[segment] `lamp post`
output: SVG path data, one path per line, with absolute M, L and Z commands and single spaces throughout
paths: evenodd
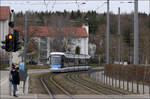
M 118 61 L 120 65 L 120 6 L 118 9 Z
M 139 37 L 138 39 L 139 34 L 138 23 L 138 0 L 134 0 L 134 64 L 139 64 L 139 55 L 138 51 Z
M 118 9 L 118 61 L 120 65 L 120 6 Z M 135 3 L 133 2 L 119 2 L 122 3 Z M 130 54 L 130 51 L 129 52 Z
M 109 34 L 110 30 L 109 27 L 110 29 L 109 25 L 110 27 L 109 18 L 109 0 L 107 0 L 107 24 L 106 37 L 106 64 L 109 64 L 109 44 L 110 46 L 109 41 L 110 41 L 109 38 Z
M 149 1 L 149 17 L 148 15 L 149 20 L 148 21 L 150 22 L 150 0 Z M 150 49 L 150 37 L 149 39 L 149 51 Z M 150 51 L 149 53 L 149 65 L 150 63 Z M 149 31 L 150 33 L 150 29 L 149 27 Z M 149 24 L 150 27 L 150 23 Z M 149 33 L 149 35 L 150 35 L 150 34 Z

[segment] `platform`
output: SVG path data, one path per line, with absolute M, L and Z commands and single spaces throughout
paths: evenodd
M 50 72 L 66 72 L 79 71 L 85 71 L 90 69 L 92 67 L 90 66 L 72 66 L 74 67 L 70 67 L 60 68 L 50 68 Z

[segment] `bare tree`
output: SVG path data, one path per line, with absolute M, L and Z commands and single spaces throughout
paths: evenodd
M 71 29 L 69 29 L 65 31 L 66 26 L 67 27 L 71 27 L 73 26 L 69 19 L 69 17 L 65 17 L 62 15 L 58 16 L 60 15 L 55 15 L 53 16 L 49 17 L 51 18 L 45 18 L 46 22 L 45 20 L 45 23 L 48 28 L 49 37 L 54 38 L 53 41 L 52 39 L 50 44 L 51 48 L 52 49 L 56 51 L 59 51 L 60 48 L 62 50 L 60 51 L 69 52 L 71 51 L 71 49 L 70 45 L 73 45 L 72 40 L 70 37 L 71 36 L 69 32 L 76 31 L 75 30 L 75 28 L 72 28 L 72 31 L 69 30 Z M 51 26 L 53 29 L 53 31 L 51 31 Z M 54 34 L 55 33 L 57 34 Z

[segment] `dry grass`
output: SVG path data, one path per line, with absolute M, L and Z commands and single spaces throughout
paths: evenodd
M 55 79 L 57 82 L 58 83 L 66 90 L 72 94 L 73 95 L 84 95 L 82 94 L 87 95 L 92 94 L 94 93 L 90 91 L 85 88 L 73 83 L 72 81 L 68 80 L 68 78 L 66 78 L 67 76 L 66 77 L 67 73 L 61 73 L 63 74 L 58 74 L 56 78 L 55 76 Z M 72 73 L 68 74 L 72 76 Z
M 29 93 L 36 94 L 46 94 L 46 93 L 45 89 L 44 89 L 42 84 L 40 80 L 41 75 L 44 75 L 41 73 L 37 73 L 39 74 L 35 73 L 33 74 L 28 75 L 30 76 L 29 81 Z

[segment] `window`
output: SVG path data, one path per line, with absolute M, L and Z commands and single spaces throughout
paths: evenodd
M 62 63 L 61 58 L 61 56 L 57 55 L 53 56 L 51 56 L 51 64 L 56 65 L 60 65 Z

